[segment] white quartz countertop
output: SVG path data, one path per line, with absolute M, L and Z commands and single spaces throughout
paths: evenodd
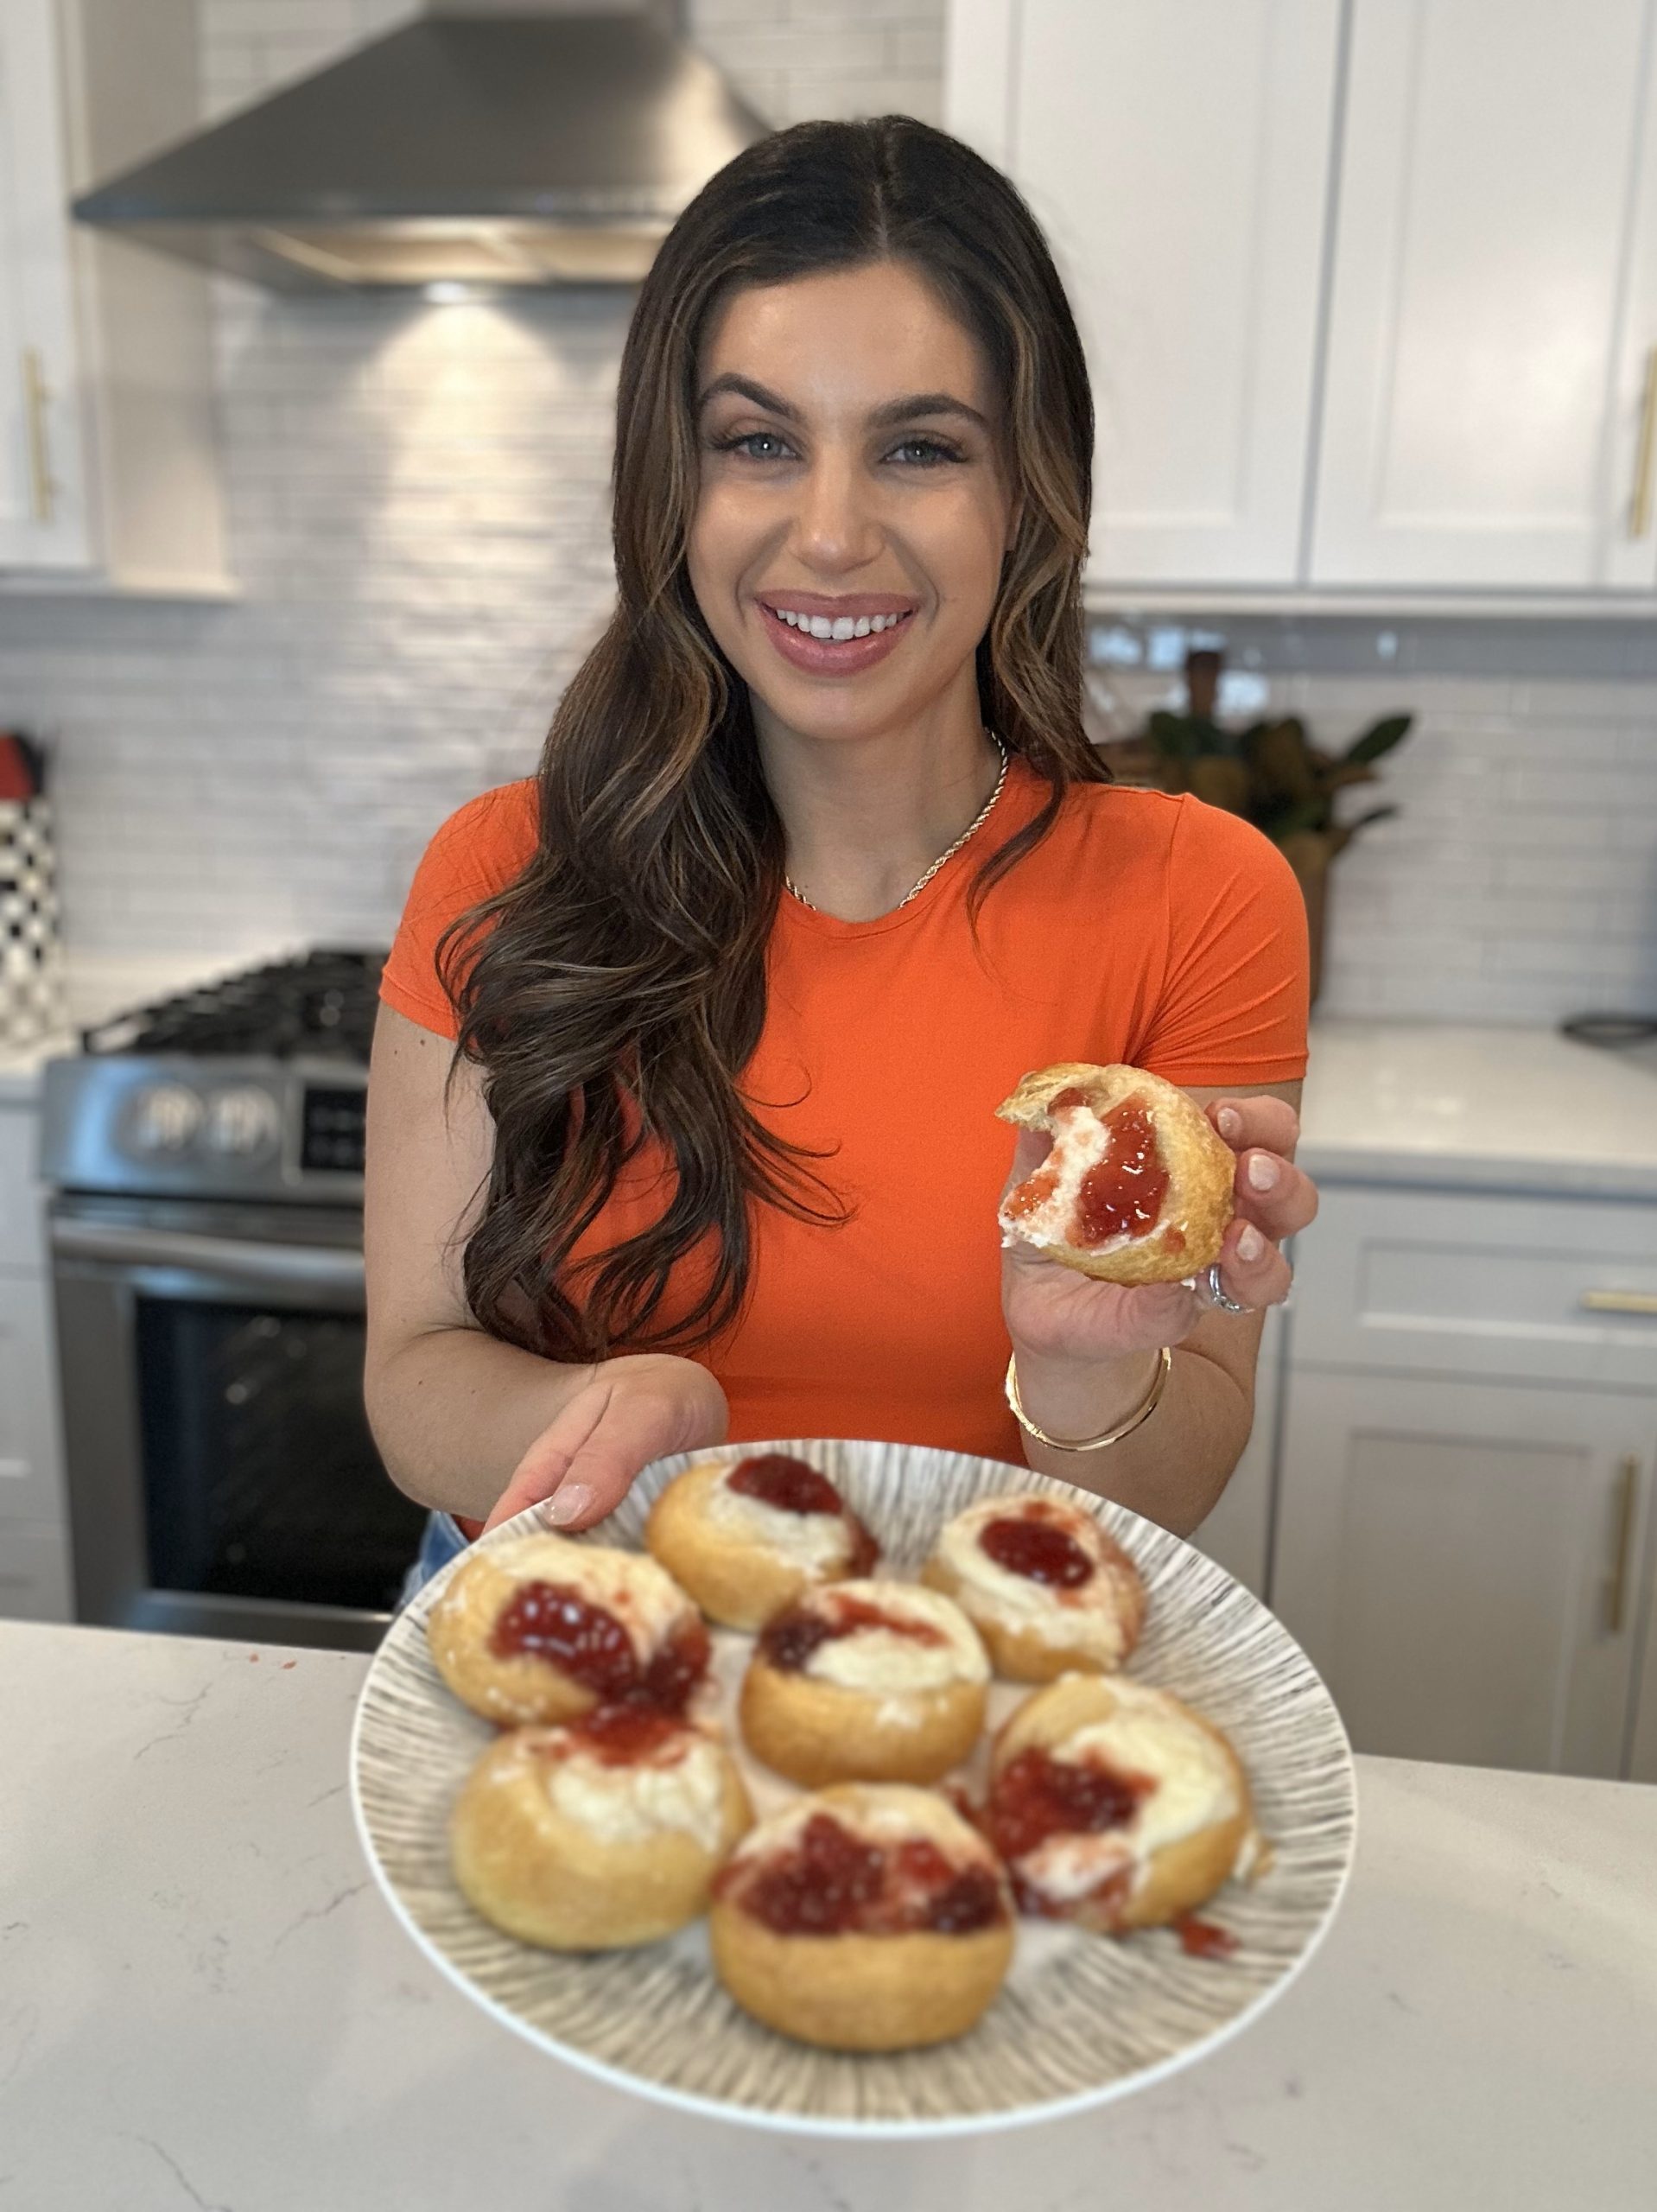
M 90 1630 L 0 1624 L 0 1707 L 8 1717 L 0 1819 L 0 2202 L 37 2212 L 278 2212 L 386 2206 L 590 2212 L 1091 2212 L 1101 2204 L 1186 2212 L 1455 2212 L 1488 2201 L 1509 2212 L 1649 2212 L 1657 2164 L 1657 1789 L 1360 1759 L 1360 1849 L 1349 1892 L 1324 1947 L 1280 2001 L 1241 2037 L 1161 2087 L 1092 2113 L 962 2142 L 861 2145 L 765 2135 L 631 2098 L 533 2050 L 483 2014 L 428 1966 L 384 1906 L 363 1861 L 349 1813 L 346 1745 L 364 1657 Z
M 1328 1021 L 1314 1024 L 1303 1107 L 1300 1163 L 1319 1182 L 1365 1181 L 1657 1199 L 1657 1062 L 1640 1064 L 1538 1027 Z

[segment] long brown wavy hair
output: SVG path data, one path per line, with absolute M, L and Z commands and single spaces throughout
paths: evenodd
M 765 1020 L 765 950 L 782 886 L 784 831 L 762 772 L 746 686 L 712 639 L 689 583 L 685 550 L 699 486 L 694 375 L 702 334 L 733 289 L 896 259 L 918 270 L 985 350 L 1003 408 L 1002 461 L 1021 518 L 976 665 L 981 717 L 1051 787 L 1038 816 L 988 855 L 972 881 L 969 911 L 1051 828 L 1069 783 L 1107 779 L 1082 726 L 1082 568 L 1088 545 L 1094 419 L 1083 353 L 1061 282 L 1038 226 L 1014 186 L 964 143 L 913 118 L 806 122 L 764 138 L 716 174 L 672 226 L 640 289 L 620 364 L 613 484 L 617 608 L 558 704 L 538 767 L 538 849 L 517 881 L 451 925 L 439 944 L 439 966 L 461 1018 L 456 1058 L 480 1063 L 496 1144 L 482 1210 L 465 1249 L 464 1280 L 473 1314 L 491 1332 L 555 1358 L 591 1360 L 619 1349 L 694 1351 L 727 1327 L 742 1307 L 751 1269 L 751 1207 L 762 1203 L 828 1225 L 848 1217 L 807 1153 L 756 1119 L 740 1085 Z M 671 1165 L 659 1219 L 575 1268 L 570 1256 L 630 1161 L 649 1145 Z M 664 1323 L 659 1312 L 672 1270 L 695 1255 L 689 1308 Z

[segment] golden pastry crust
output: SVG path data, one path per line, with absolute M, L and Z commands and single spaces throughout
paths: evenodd
M 1039 1584 L 1029 1584 L 1032 1605 L 1039 1605 L 1041 1627 L 1019 1617 L 997 1600 L 997 1593 L 965 1578 L 945 1552 L 945 1539 L 957 1524 L 997 1517 L 983 1506 L 970 1509 L 940 1532 L 937 1547 L 921 1570 L 920 1580 L 953 1599 L 976 1628 L 998 1675 L 1013 1681 L 1042 1683 L 1076 1671 L 1108 1673 L 1127 1662 L 1142 1631 L 1147 1601 L 1144 1581 L 1133 1560 L 1090 1516 L 1063 1509 L 1055 1521 L 1095 1558 L 1115 1635 L 1108 1645 L 1101 1645 L 1095 1610 L 1067 1605 L 1058 1592 L 1046 1592 Z M 1000 1502 L 1010 1517 L 1019 1517 L 1025 1502 L 1016 1496 Z M 1067 1617 L 1077 1624 L 1069 1638 L 1062 1633 Z
M 1124 1065 L 1057 1064 L 1026 1075 L 996 1110 L 1000 1117 L 1019 1127 L 1058 1135 L 1049 1112 L 1051 1100 L 1064 1090 L 1077 1089 L 1099 1116 L 1136 1094 L 1146 1102 L 1169 1185 L 1158 1222 L 1146 1235 L 1106 1250 L 1034 1238 L 1003 1209 L 1000 1220 L 1004 1232 L 1030 1243 L 1044 1255 L 1095 1279 L 1130 1286 L 1178 1281 L 1199 1273 L 1216 1259 L 1235 1209 L 1235 1156 L 1186 1092 L 1157 1075 Z
M 708 1918 L 714 1969 L 732 1998 L 766 2025 L 803 2042 L 830 2049 L 874 2051 L 915 2048 L 949 2040 L 974 2026 L 997 1995 L 1013 1957 L 1016 1930 L 1006 1877 L 981 1838 L 945 1801 L 931 1793 L 869 1789 L 851 1784 L 822 1791 L 809 1805 L 839 1818 L 856 1834 L 868 1834 L 862 1818 L 877 1802 L 895 1812 L 911 1836 L 938 1844 L 961 1868 L 980 1866 L 994 1872 L 1002 1899 L 1002 1917 L 987 1926 L 955 1934 L 924 1929 L 894 1933 L 779 1934 L 749 1914 L 733 1896 L 716 1895 Z M 763 1853 L 771 1831 L 798 1819 L 797 1805 L 752 1831 L 744 1853 Z
M 1083 1897 L 1066 1908 L 1062 1916 L 1096 1932 L 1111 1934 L 1169 1923 L 1196 1910 L 1228 1880 L 1254 1826 L 1247 1776 L 1228 1739 L 1216 1726 L 1167 1692 L 1152 1694 L 1179 1719 L 1194 1725 L 1217 1748 L 1235 1792 L 1235 1808 L 1149 1852 L 1123 1892 L 1100 1898 Z M 994 1739 L 991 1759 L 992 1780 L 1019 1753 L 1035 1748 L 1057 1755 L 1078 1732 L 1110 1719 L 1124 1693 L 1143 1694 L 1144 1685 L 1121 1685 L 1108 1677 L 1073 1674 L 1032 1694 L 1007 1719 Z
M 739 1707 L 741 1732 L 747 1747 L 763 1764 L 807 1789 L 855 1780 L 930 1783 L 968 1758 L 984 1726 L 987 1692 L 985 1684 L 957 1682 L 936 1689 L 885 1695 L 814 1680 L 805 1674 L 774 1669 L 756 1651 L 743 1680 Z
M 664 1827 L 642 1836 L 606 1837 L 562 1811 L 549 1796 L 545 1777 L 546 1756 L 564 1730 L 526 1727 L 505 1733 L 481 1755 L 462 1787 L 451 1819 L 450 1844 L 454 1876 L 471 1904 L 492 1923 L 523 1941 L 552 1949 L 585 1951 L 642 1944 L 670 1934 L 706 1910 L 713 1878 L 752 1822 L 752 1808 L 740 1774 L 723 1746 L 708 1744 L 721 1767 L 717 1839 L 711 1844 L 685 1829 Z
M 712 1619 L 733 1629 L 752 1632 L 805 1589 L 866 1573 L 874 1548 L 869 1538 L 860 1555 L 859 1525 L 849 1516 L 840 1522 L 846 1537 L 842 1560 L 837 1565 L 813 1564 L 765 1541 L 745 1541 L 712 1518 L 713 1500 L 730 1467 L 708 1461 L 686 1469 L 661 1491 L 651 1509 L 644 1534 L 645 1547 Z
M 683 1633 L 706 1637 L 695 1606 L 654 1560 L 604 1547 L 582 1545 L 553 1535 L 530 1535 L 511 1542 L 478 1546 L 457 1567 L 428 1616 L 426 1636 L 434 1662 L 448 1688 L 473 1711 L 501 1726 L 554 1725 L 575 1719 L 601 1701 L 596 1692 L 541 1655 L 496 1653 L 491 1643 L 499 1616 L 527 1580 L 552 1579 L 591 1593 L 599 1604 L 618 1579 L 640 1599 L 630 1608 L 638 1628 L 635 1647 L 645 1659 L 670 1637 Z

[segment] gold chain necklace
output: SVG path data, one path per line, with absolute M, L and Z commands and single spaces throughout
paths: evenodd
M 971 839 L 990 815 L 1001 794 L 1007 774 L 1010 757 L 1009 749 L 997 734 L 989 730 L 988 734 L 1000 755 L 1000 768 L 994 788 L 987 802 L 960 836 L 927 868 L 920 877 L 890 912 L 894 912 L 917 897 L 943 866 Z M 785 887 L 799 903 L 814 912 L 818 910 L 786 874 L 784 879 Z

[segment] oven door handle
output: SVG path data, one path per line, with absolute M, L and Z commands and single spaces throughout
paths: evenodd
M 232 1277 L 253 1287 L 304 1287 L 334 1291 L 361 1290 L 365 1282 L 362 1252 L 334 1248 L 254 1241 L 60 1217 L 51 1223 L 53 1250 L 62 1257 L 139 1268 L 176 1268 L 218 1277 Z

